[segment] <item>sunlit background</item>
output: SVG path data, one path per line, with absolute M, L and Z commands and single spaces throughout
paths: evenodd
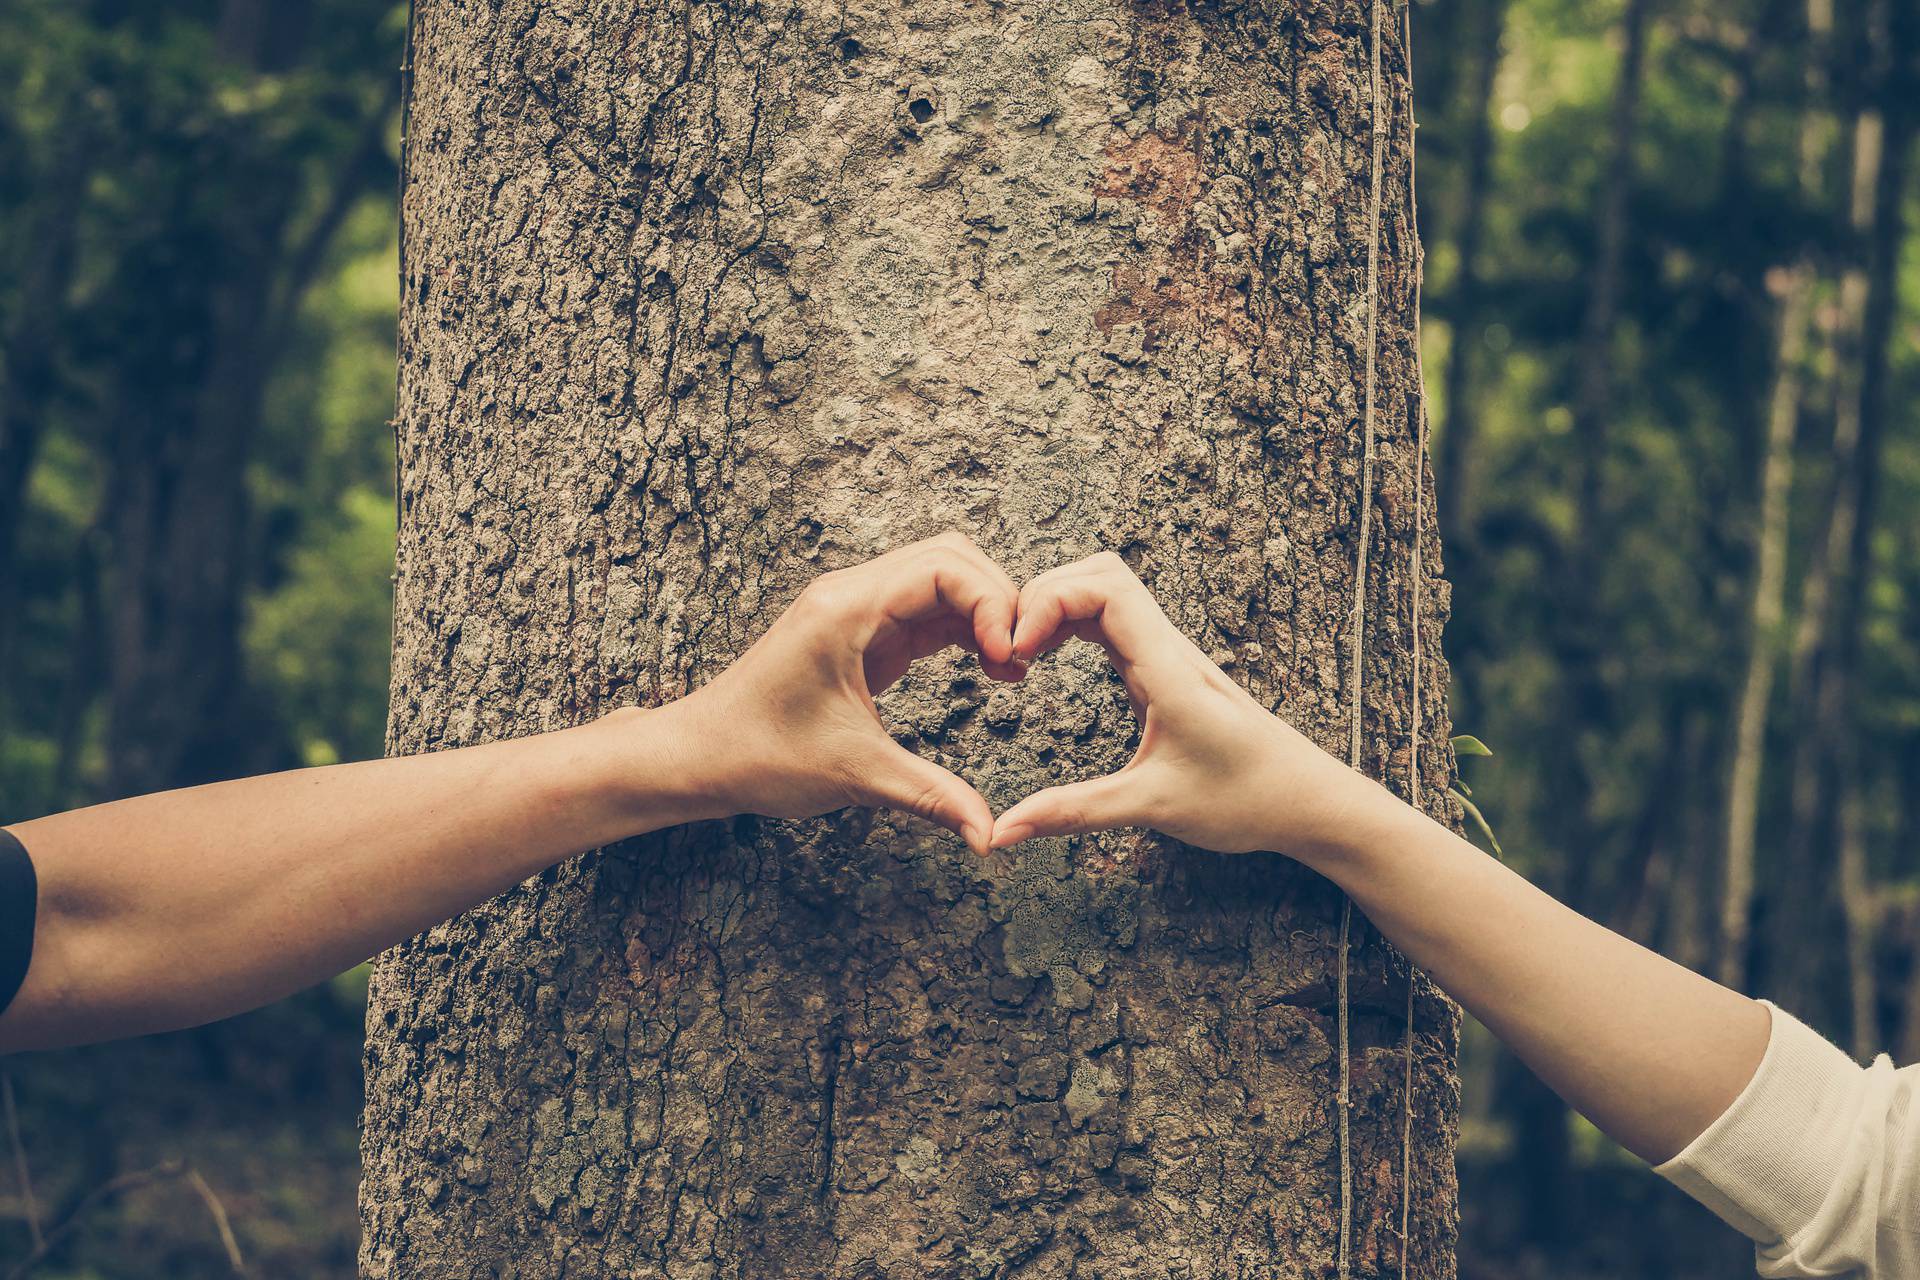
M 1414 17 L 1420 211 L 1427 254 L 1425 358 L 1454 618 L 1446 634 L 1456 727 L 1493 747 L 1462 772 L 1505 857 L 1584 910 L 1677 958 L 1782 1000 L 1845 1046 L 1920 1056 L 1920 275 L 1912 178 L 1915 18 L 1903 0 L 1834 1 L 1762 0 L 1419 0 Z M 390 620 L 395 194 L 403 7 L 378 0 L 8 0 L 0 4 L 0 820 L 208 778 L 380 753 Z M 274 1008 L 187 1034 L 1 1062 L 0 1277 L 212 1277 L 346 1277 L 354 1271 L 362 977 L 352 973 Z M 1569 1114 L 1470 1027 L 1461 1156 L 1464 1277 L 1733 1277 L 1752 1273 L 1743 1244 Z

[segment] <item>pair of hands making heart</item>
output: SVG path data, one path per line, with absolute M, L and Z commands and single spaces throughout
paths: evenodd
M 1257 703 L 1175 628 L 1119 556 L 1107 552 L 1053 569 L 1021 587 L 964 536 L 950 533 L 818 578 L 734 666 L 680 704 L 693 740 L 710 744 L 726 761 L 706 771 L 705 808 L 714 816 L 743 812 L 790 818 L 809 817 L 854 804 L 907 810 L 958 833 L 978 854 L 1036 837 L 1132 826 L 1153 828 L 1186 843 L 1226 853 L 1265 849 L 1305 855 L 1326 837 L 1366 782 Z M 957 644 L 975 654 L 989 677 L 1020 681 L 1029 665 L 1074 637 L 1101 644 L 1123 680 L 1143 730 L 1135 756 L 1115 774 L 1041 790 L 995 818 L 984 798 L 961 778 L 900 746 L 886 731 L 873 701 L 917 660 Z

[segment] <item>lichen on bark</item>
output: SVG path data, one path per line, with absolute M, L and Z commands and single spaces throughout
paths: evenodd
M 1370 138 L 1365 10 L 1358 3 L 1216 4 L 931 0 L 915 5 L 419 1 L 415 21 L 401 332 L 401 517 L 391 747 L 402 753 L 521 734 L 683 694 L 735 657 L 813 575 L 950 526 L 965 529 L 1018 578 L 1103 547 L 1121 551 L 1189 634 L 1269 706 L 1340 751 L 1356 552 Z M 1337 893 L 1276 854 L 1221 860 L 1135 832 L 1032 844 L 1005 861 L 976 861 L 948 837 L 895 814 L 850 811 L 808 824 L 739 819 L 674 831 L 577 859 L 381 958 L 369 1003 L 362 1271 L 367 1277 L 1321 1276 L 1331 1271 L 1338 1212 L 1332 969 Z M 1365 764 L 1396 780 L 1419 749 L 1424 803 L 1438 814 L 1450 772 L 1437 641 L 1446 601 L 1427 502 L 1422 742 L 1410 743 L 1409 582 L 1416 475 L 1407 73 L 1393 23 L 1388 37 L 1373 551 L 1366 591 Z M 973 781 L 994 805 L 1122 763 L 1135 732 L 1124 695 L 1096 652 L 1070 648 L 1007 690 L 958 657 L 924 663 L 881 705 L 898 737 Z M 1398 1273 L 1403 963 L 1364 930 L 1352 961 L 1356 1276 Z M 1412 1276 L 1452 1275 L 1455 1012 L 1423 984 L 1417 1009 Z

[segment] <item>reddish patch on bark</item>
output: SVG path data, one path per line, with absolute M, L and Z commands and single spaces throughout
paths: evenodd
M 1152 351 L 1174 334 L 1195 333 L 1217 344 L 1245 340 L 1251 332 L 1243 294 L 1214 274 L 1211 248 L 1197 237 L 1190 235 L 1166 250 L 1151 252 L 1141 261 L 1116 265 L 1113 274 L 1114 295 L 1096 310 L 1093 321 L 1103 335 L 1127 324 L 1139 324 L 1144 331 L 1143 350 Z
M 1189 119 L 1174 132 L 1150 132 L 1138 138 L 1122 138 L 1108 144 L 1105 150 L 1107 166 L 1093 193 L 1097 197 L 1126 199 L 1142 205 L 1166 220 L 1190 212 L 1203 187 L 1200 159 L 1193 146 L 1194 123 Z
M 1168 242 L 1114 268 L 1112 297 L 1095 311 L 1094 322 L 1103 335 L 1130 324 L 1141 326 L 1143 351 L 1153 351 L 1175 334 L 1196 334 L 1212 345 L 1249 341 L 1252 332 L 1243 293 L 1218 271 L 1212 237 L 1194 225 L 1193 212 L 1208 183 L 1197 144 L 1203 120 L 1192 115 L 1172 129 L 1116 138 L 1105 149 L 1107 164 L 1092 192 L 1096 197 L 1130 201 L 1149 211 L 1168 236 Z

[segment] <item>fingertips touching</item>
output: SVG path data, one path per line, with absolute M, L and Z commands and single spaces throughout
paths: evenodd
M 973 636 L 984 664 L 988 662 L 1003 664 L 1013 659 L 1013 631 L 1017 598 L 1012 592 L 1010 582 L 1003 588 L 984 595 L 974 610 L 972 621 Z

